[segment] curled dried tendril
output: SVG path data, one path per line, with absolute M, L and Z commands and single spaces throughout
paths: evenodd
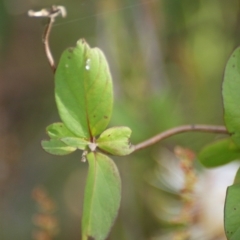
M 67 13 L 65 7 L 63 6 L 59 6 L 53 5 L 52 7 L 48 9 L 46 8 L 39 11 L 29 10 L 28 12 L 28 16 L 31 17 L 43 17 L 48 18 L 48 22 L 45 29 L 43 36 L 43 42 L 45 47 L 45 51 L 48 61 L 53 72 L 54 74 L 56 70 L 55 62 L 50 49 L 49 42 L 49 37 L 51 30 L 53 24 L 55 20 L 55 18 L 59 16 L 66 17 Z
M 62 17 L 66 17 L 67 13 L 65 7 L 63 6 L 57 6 L 56 5 L 52 6 L 52 7 L 48 9 L 46 8 L 39 11 L 29 10 L 28 12 L 28 16 L 33 17 L 47 17 L 55 19 L 57 16 L 61 15 Z

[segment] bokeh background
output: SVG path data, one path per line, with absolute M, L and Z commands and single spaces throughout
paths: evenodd
M 81 163 L 81 151 L 62 157 L 52 156 L 41 150 L 40 141 L 46 137 L 45 126 L 59 120 L 54 98 L 54 78 L 45 56 L 41 38 L 44 27 L 45 20 L 27 17 L 28 9 L 40 10 L 53 4 L 64 5 L 69 15 L 64 19 L 57 19 L 52 30 L 50 41 L 53 54 L 57 62 L 64 49 L 75 44 L 79 38 L 85 38 L 90 45 L 100 47 L 108 59 L 113 78 L 115 98 L 114 109 L 111 126 L 122 125 L 128 126 L 133 130 L 132 143 L 137 143 L 161 131 L 183 124 L 201 123 L 223 125 L 223 109 L 221 95 L 221 86 L 225 63 L 231 53 L 240 43 L 240 2 L 236 0 L 227 1 L 221 0 L 82 0 L 0 0 L 0 240 L 20 240 L 33 239 L 42 240 L 55 239 L 64 240 L 68 239 L 77 240 L 81 237 L 80 227 L 82 202 L 88 163 Z M 121 210 L 108 239 L 115 240 L 178 239 L 183 240 L 187 237 L 174 234 L 180 227 L 169 223 L 177 216 L 181 207 L 181 199 L 177 197 L 181 186 L 177 186 L 184 178 L 173 150 L 176 145 L 192 149 L 196 153 L 206 144 L 220 137 L 218 134 L 186 133 L 171 138 L 147 149 L 126 157 L 114 158 L 122 177 L 123 186 Z M 209 212 L 212 207 L 218 205 L 214 201 L 220 198 L 212 193 L 218 188 L 223 192 L 222 201 L 223 203 L 226 180 L 217 187 L 213 183 L 218 177 L 226 179 L 221 173 L 214 172 L 215 177 L 203 178 L 214 171 L 206 172 L 196 161 L 195 165 L 198 183 L 202 182 L 202 191 L 195 199 L 196 203 L 202 199 L 206 204 L 214 200 L 210 208 L 201 203 L 192 213 L 191 224 L 187 224 L 187 231 L 191 231 L 191 239 L 213 240 L 224 239 L 222 225 L 221 207 L 213 213 Z M 42 211 L 33 192 L 41 185 L 48 197 L 56 203 L 56 209 L 48 214 L 57 219 L 57 233 L 55 237 L 33 236 L 42 227 L 36 224 L 36 215 Z M 163 178 L 161 174 L 163 168 L 171 173 Z M 207 212 L 205 218 L 199 217 L 199 212 Z M 162 186 L 164 180 L 168 190 Z M 208 215 L 215 218 L 209 220 Z

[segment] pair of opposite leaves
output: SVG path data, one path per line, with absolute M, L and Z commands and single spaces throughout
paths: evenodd
M 66 155 L 78 149 L 83 150 L 83 159 L 86 157 L 89 163 L 89 170 L 85 190 L 82 223 L 82 240 L 86 240 L 90 239 L 101 240 L 105 239 L 116 217 L 119 208 L 121 196 L 121 182 L 117 167 L 114 163 L 105 153 L 121 156 L 127 155 L 134 151 L 134 147 L 128 142 L 132 131 L 127 127 L 115 127 L 105 130 L 109 123 L 112 112 L 113 98 L 112 81 L 107 62 L 103 53 L 97 48 L 90 48 L 84 40 L 79 40 L 75 48 L 70 48 L 64 51 L 62 55 L 55 74 L 55 97 L 58 110 L 62 123 L 54 123 L 47 127 L 47 133 L 51 140 L 42 140 L 42 147 L 49 153 L 56 155 Z
M 237 159 L 240 159 L 240 48 L 237 48 L 232 54 L 229 59 L 226 66 L 225 70 L 223 83 L 222 87 L 222 91 L 224 108 L 224 118 L 227 129 L 231 136 L 227 138 L 219 140 L 207 146 L 200 152 L 199 157 L 202 164 L 207 167 L 215 167 L 226 164 Z
M 199 157 L 204 166 L 209 167 L 215 167 L 226 164 L 237 159 L 240 159 L 240 48 L 237 48 L 232 54 L 229 59 L 227 63 L 224 75 L 223 87 L 222 89 L 224 108 L 224 117 L 227 129 L 230 134 L 230 137 L 218 141 L 207 146 L 200 152 Z M 233 184 L 227 188 L 227 192 L 225 201 L 224 214 L 224 225 L 226 236 L 228 240 L 236 240 L 240 239 L 240 220 L 239 216 L 240 212 L 240 168 L 236 175 L 235 180 Z
M 79 40 L 76 47 L 68 49 L 62 54 L 55 76 L 55 97 L 60 117 L 63 123 L 55 123 L 47 127 L 47 133 L 50 137 L 50 141 L 43 141 L 42 145 L 45 150 L 51 154 L 62 155 L 69 154 L 77 149 L 94 151 L 97 147 L 104 151 L 113 155 L 125 155 L 130 154 L 133 150 L 129 142 L 129 138 L 131 134 L 131 130 L 127 127 L 115 127 L 105 130 L 110 120 L 112 112 L 113 98 L 112 81 L 111 76 L 106 59 L 100 49 L 96 48 L 91 49 L 84 40 Z M 100 135 L 98 139 L 95 138 Z

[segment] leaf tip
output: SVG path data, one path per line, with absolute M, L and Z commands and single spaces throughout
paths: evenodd
M 82 46 L 85 47 L 90 48 L 87 42 L 84 38 L 82 38 L 78 40 L 76 44 L 77 46 L 82 47 Z

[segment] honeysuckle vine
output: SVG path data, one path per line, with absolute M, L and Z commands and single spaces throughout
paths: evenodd
M 144 141 L 135 145 L 133 145 L 134 151 L 137 151 L 155 144 L 167 138 L 180 133 L 189 132 L 202 132 L 219 134 L 228 134 L 228 132 L 225 126 L 212 125 L 194 124 L 188 124 L 190 125 L 186 125 L 175 127 L 160 133 L 156 135 L 151 138 Z M 44 9 L 40 11 L 35 12 L 32 10 L 28 11 L 29 16 L 34 17 L 46 17 L 49 19 L 44 32 L 43 37 L 43 41 L 45 48 L 45 53 L 53 73 L 55 73 L 56 69 L 56 67 L 54 59 L 51 52 L 49 41 L 50 34 L 52 27 L 53 23 L 55 22 L 55 18 L 59 16 L 66 17 L 67 13 L 66 14 L 66 9 L 62 6 L 57 6 L 53 5 L 50 9 Z
M 54 74 L 55 82 L 55 98 L 60 118 L 62 122 L 54 123 L 48 126 L 46 130 L 49 140 L 42 140 L 42 147 L 48 153 L 56 155 L 65 155 L 82 149 L 82 161 L 88 161 L 89 169 L 85 191 L 82 221 L 82 240 L 105 240 L 117 215 L 121 198 L 121 181 L 117 167 L 108 155 L 125 156 L 148 147 L 174 135 L 186 132 L 202 132 L 218 134 L 224 134 L 225 138 L 208 145 L 199 153 L 198 158 L 205 167 L 216 167 L 240 158 L 240 110 L 239 106 L 240 100 L 240 48 L 236 49 L 228 61 L 224 76 L 223 89 L 224 115 L 226 126 L 193 124 L 178 126 L 162 132 L 140 143 L 134 145 L 130 143 L 131 129 L 124 126 L 107 128 L 111 118 L 113 103 L 113 96 L 112 79 L 108 64 L 103 52 L 98 48 L 91 48 L 84 39 L 78 40 L 76 46 L 64 51 L 57 66 L 52 55 L 49 43 L 49 39 L 54 20 L 59 16 L 66 17 L 66 9 L 62 6 L 52 6 L 51 8 L 38 11 L 29 10 L 28 14 L 32 17 L 42 17 L 49 18 L 43 36 L 43 41 L 48 62 Z M 240 224 L 238 207 L 240 195 L 240 174 L 238 170 L 234 184 L 228 188 L 225 206 L 225 230 L 228 240 L 235 240 L 240 239 Z

